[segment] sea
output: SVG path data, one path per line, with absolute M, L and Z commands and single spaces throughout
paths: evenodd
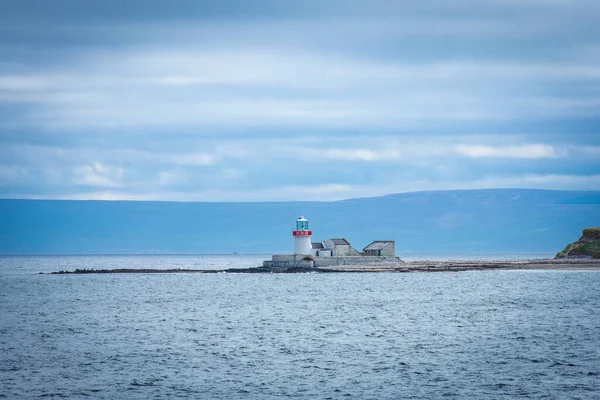
M 148 399 L 436 399 L 441 398 L 506 399 L 600 399 L 600 271 L 490 271 L 414 273 L 268 274 L 111 274 L 55 275 L 38 274 L 57 270 L 126 268 L 205 269 L 247 268 L 260 265 L 267 255 L 135 255 L 123 256 L 0 256 L 0 398 L 17 399 L 51 398 Z

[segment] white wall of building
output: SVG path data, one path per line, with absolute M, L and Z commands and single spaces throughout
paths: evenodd
M 318 256 L 321 257 L 332 257 L 332 251 L 327 249 L 320 249 L 318 252 Z

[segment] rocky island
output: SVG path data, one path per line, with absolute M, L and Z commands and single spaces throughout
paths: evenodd
M 600 259 L 600 228 L 587 228 L 582 231 L 582 236 L 576 241 L 567 245 L 563 250 L 556 255 L 555 259 Z
M 447 272 L 509 270 L 566 270 L 570 269 L 585 270 L 600 270 L 600 228 L 585 228 L 579 240 L 570 244 L 553 259 L 509 260 L 472 260 L 420 261 L 405 262 L 393 254 L 393 241 L 375 241 L 360 253 L 352 248 L 346 239 L 329 239 L 333 244 L 327 244 L 325 240 L 315 251 L 310 247 L 310 234 L 295 235 L 297 251 L 295 255 L 275 255 L 272 260 L 264 262 L 262 266 L 245 268 L 235 268 L 219 270 L 211 269 L 79 269 L 72 271 L 51 272 L 50 274 L 91 274 L 113 273 L 121 274 L 180 273 L 331 273 L 384 272 Z M 382 252 L 387 247 L 391 247 L 390 254 Z M 302 216 L 298 221 L 303 224 L 307 221 Z M 327 256 L 323 257 L 318 256 L 323 252 L 328 252 Z M 307 247 L 302 250 L 298 243 Z M 301 230 L 293 232 L 305 232 Z M 368 252 L 372 248 L 373 253 Z M 334 243 L 339 240 L 339 244 Z

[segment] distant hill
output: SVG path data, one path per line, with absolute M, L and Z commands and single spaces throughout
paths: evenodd
M 481 190 L 417 192 L 331 202 L 274 202 L 238 203 L 108 201 L 0 200 L 0 254 L 72 253 L 173 253 L 292 252 L 293 246 L 291 231 L 295 220 L 302 212 L 307 218 L 315 240 L 344 236 L 357 248 L 361 249 L 375 239 L 395 239 L 398 256 L 408 253 L 439 254 L 509 254 L 529 252 L 548 252 L 549 258 L 588 226 L 600 226 L 600 192 L 495 189 Z
M 582 235 L 576 242 L 571 243 L 565 247 L 565 249 L 558 253 L 555 258 L 591 258 L 600 259 L 600 228 L 587 228 L 583 230 Z

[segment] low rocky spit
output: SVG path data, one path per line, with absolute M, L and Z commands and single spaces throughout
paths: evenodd
M 103 274 L 107 273 L 118 274 L 181 273 L 311 273 L 316 273 L 399 272 L 450 272 L 473 271 L 508 270 L 600 270 L 600 260 L 596 259 L 535 259 L 531 260 L 492 261 L 486 260 L 430 261 L 390 262 L 373 265 L 355 265 L 337 266 L 322 268 L 305 268 L 301 267 L 285 268 L 270 268 L 260 267 L 227 269 L 221 270 L 183 269 L 77 269 L 72 271 L 40 272 L 42 274 L 62 275 L 67 274 Z

